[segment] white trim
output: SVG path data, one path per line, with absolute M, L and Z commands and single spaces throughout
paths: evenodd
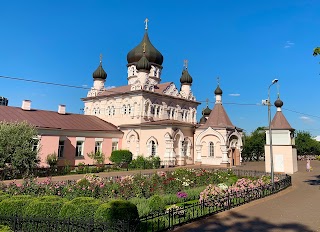
M 103 142 L 103 138 L 95 138 L 95 142 Z
M 112 138 L 112 142 L 119 142 L 119 138 Z
M 84 142 L 85 141 L 85 137 L 76 137 L 76 141 L 83 141 Z

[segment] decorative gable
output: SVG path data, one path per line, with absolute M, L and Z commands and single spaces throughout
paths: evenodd
M 169 83 L 171 84 L 167 86 L 163 92 L 163 94 L 176 97 L 181 97 L 181 94 L 180 96 L 179 92 L 174 83 Z

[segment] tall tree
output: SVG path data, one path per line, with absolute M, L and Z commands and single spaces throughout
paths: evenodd
M 250 134 L 252 135 L 245 135 L 244 138 L 244 144 L 242 154 L 242 158 L 246 161 L 251 161 L 255 160 L 257 161 L 263 159 L 264 159 L 265 154 L 264 153 L 264 148 L 266 141 L 265 130 L 263 127 L 259 127 Z
M 20 123 L 18 122 L 11 123 L 7 122 L 0 122 L 0 167 L 5 167 L 7 163 L 15 170 L 20 173 L 24 175 L 28 175 L 31 169 L 39 163 L 37 146 L 34 146 L 40 141 L 34 140 L 37 136 L 37 131 L 35 127 L 25 122 Z
M 297 133 L 295 141 L 298 155 L 320 155 L 320 143 L 314 139 L 312 137 L 310 133 L 305 131 L 299 131 Z

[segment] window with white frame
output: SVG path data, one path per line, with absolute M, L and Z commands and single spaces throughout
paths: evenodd
M 102 152 L 102 142 L 100 141 L 96 141 L 95 144 L 95 153 L 100 152 Z
M 214 143 L 213 142 L 209 142 L 209 156 L 212 157 L 214 156 Z
M 113 105 L 111 108 L 111 115 L 115 115 L 115 109 Z
M 63 157 L 64 150 L 65 142 L 64 140 L 59 140 L 58 152 L 58 156 L 59 158 Z
M 118 141 L 113 141 L 112 144 L 112 151 L 118 150 Z
M 38 151 L 39 147 L 39 140 L 36 136 L 36 138 L 33 138 L 32 143 L 32 150 L 34 151 Z
M 156 113 L 157 117 L 160 117 L 160 107 L 159 105 L 156 109 Z
M 128 115 L 131 115 L 131 108 L 130 104 L 127 105 L 127 109 L 128 113 L 127 111 Z
M 76 152 L 75 156 L 78 157 L 83 157 L 84 143 L 84 141 L 77 141 L 76 146 Z

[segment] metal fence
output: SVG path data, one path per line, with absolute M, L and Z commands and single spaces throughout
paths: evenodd
M 146 232 L 153 231 L 151 232 L 165 231 L 173 228 L 179 225 L 193 221 L 200 218 L 219 213 L 244 204 L 276 193 L 290 186 L 291 186 L 291 178 L 289 175 L 285 175 L 280 181 L 275 183 L 274 188 L 270 185 L 264 187 L 252 189 L 246 190 L 248 191 L 237 192 L 230 194 L 209 199 L 201 202 L 199 201 L 189 204 L 185 204 L 177 209 L 172 209 L 164 213 L 158 213 L 147 216 L 140 219 L 140 224 L 139 231 Z

